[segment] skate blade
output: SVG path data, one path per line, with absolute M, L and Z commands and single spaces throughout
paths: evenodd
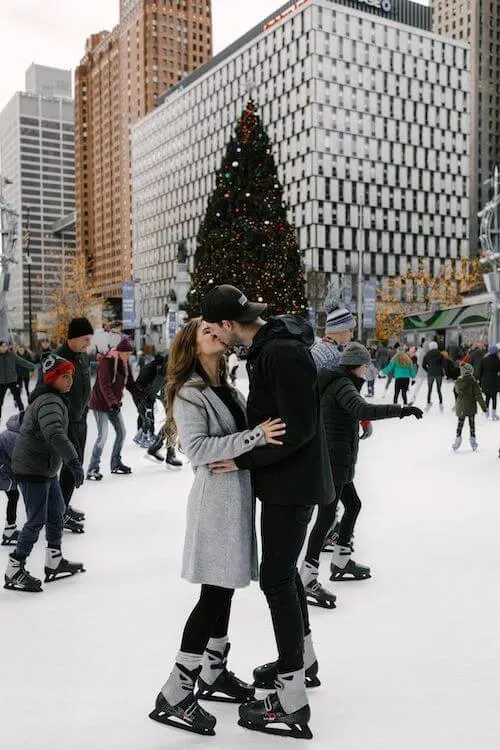
M 1 545 L 4 546 L 12 546 L 16 545 L 17 541 L 16 539 L 2 539 Z
M 4 589 L 8 590 L 24 592 L 25 593 L 38 593 L 43 591 L 42 587 L 36 588 L 27 588 L 19 587 L 14 584 L 10 583 L 5 583 L 4 585 Z
M 239 698 L 226 695 L 228 694 L 218 693 L 205 693 L 202 691 L 198 691 L 195 695 L 195 699 L 199 701 L 215 702 L 241 705 L 242 704 L 255 701 L 255 693 L 246 697 L 241 697 Z
M 320 602 L 312 598 L 306 597 L 308 605 L 320 608 L 329 609 L 335 609 L 336 605 L 335 601 L 329 601 L 331 602 L 326 601 Z
M 371 578 L 371 574 L 360 576 L 355 577 L 350 574 L 343 575 L 339 574 L 332 574 L 330 577 L 330 581 L 339 582 L 359 581 L 363 580 L 367 580 Z
M 269 724 L 256 725 L 240 719 L 237 724 L 246 729 L 259 732 L 265 734 L 284 737 L 288 737 L 298 739 L 312 739 L 313 735 L 308 725 L 287 725 L 282 723 L 278 726 L 269 725 Z
M 180 719 L 176 719 L 176 717 L 168 716 L 161 713 L 155 708 L 149 715 L 152 720 L 168 726 L 195 734 L 207 736 L 215 736 L 215 731 L 212 729 L 197 727 L 185 723 Z
M 46 583 L 66 578 L 69 578 L 80 573 L 86 572 L 85 568 L 82 568 L 76 571 L 72 572 L 65 572 L 58 574 L 50 574 L 46 573 L 44 581 Z
M 165 459 L 160 459 L 156 458 L 150 454 L 146 453 L 144 457 L 147 460 L 157 465 L 165 463 Z
M 177 472 L 182 470 L 182 466 L 173 466 L 167 462 L 166 465 L 167 469 L 170 471 L 172 471 Z

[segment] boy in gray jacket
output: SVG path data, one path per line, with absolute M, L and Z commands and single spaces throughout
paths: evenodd
M 83 483 L 84 475 L 82 466 L 75 449 L 67 436 L 68 424 L 68 411 L 64 396 L 71 388 L 74 370 L 72 363 L 51 353 L 43 361 L 44 382 L 33 391 L 12 457 L 12 472 L 24 498 L 27 520 L 19 536 L 15 551 L 10 555 L 5 577 L 5 589 L 35 592 L 41 591 L 41 581 L 31 576 L 25 569 L 25 563 L 44 525 L 46 529 L 47 549 L 45 572 L 45 582 L 70 575 L 84 570 L 82 563 L 70 563 L 62 557 L 61 544 L 65 506 L 58 479 L 58 473 L 63 462 L 73 472 L 77 488 Z

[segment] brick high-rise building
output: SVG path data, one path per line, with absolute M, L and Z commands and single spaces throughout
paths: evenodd
M 130 127 L 155 107 L 157 97 L 212 56 L 212 27 L 211 0 L 120 0 L 120 23 L 110 32 L 102 31 L 87 39 L 85 55 L 76 71 L 75 80 L 75 163 L 77 222 L 77 248 L 85 253 L 92 286 L 102 299 L 116 299 L 121 297 L 122 281 L 131 279 Z
M 497 0 L 432 0 L 434 30 L 438 33 L 470 44 L 469 62 L 470 82 L 470 223 L 471 253 L 475 253 L 479 247 L 477 214 L 492 196 L 492 185 L 487 182 L 493 175 L 495 166 L 500 164 L 500 5 Z

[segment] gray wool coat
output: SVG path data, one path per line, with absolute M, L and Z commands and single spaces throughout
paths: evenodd
M 258 577 L 257 547 L 255 525 L 255 503 L 249 470 L 241 470 L 219 475 L 211 474 L 207 464 L 218 460 L 235 458 L 266 442 L 262 428 L 238 432 L 232 414 L 211 388 L 200 389 L 187 384 L 174 400 L 173 411 L 182 450 L 190 460 L 194 473 L 194 482 L 188 498 L 185 539 L 183 556 L 182 577 L 193 583 L 207 584 L 227 588 L 243 588 Z M 243 396 L 237 391 L 236 396 L 245 413 L 246 405 Z M 202 383 L 201 379 L 193 378 L 192 383 Z

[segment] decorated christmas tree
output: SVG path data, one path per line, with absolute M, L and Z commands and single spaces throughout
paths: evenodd
M 270 314 L 295 313 L 306 314 L 305 285 L 294 227 L 287 221 L 287 211 L 269 139 L 256 112 L 254 102 L 250 100 L 236 126 L 235 137 L 231 139 L 216 178 L 216 187 L 209 201 L 206 213 L 198 234 L 192 285 L 189 297 L 189 314 L 199 315 L 201 299 L 213 285 L 227 283 L 238 287 L 252 300 L 268 302 Z

